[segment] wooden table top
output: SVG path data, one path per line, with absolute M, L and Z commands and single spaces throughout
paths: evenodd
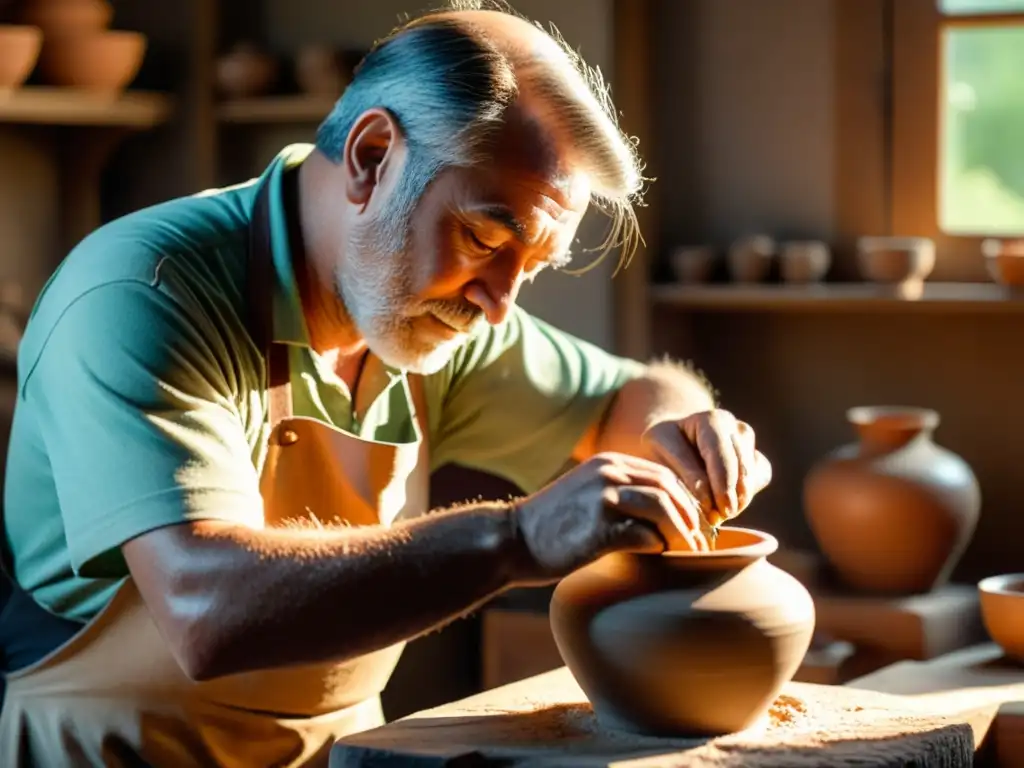
M 455 765 L 550 766 L 716 766 L 872 766 L 907 765 L 954 767 L 974 765 L 975 750 L 989 732 L 1002 702 L 1024 700 L 1024 671 L 997 685 L 925 696 L 904 696 L 848 687 L 792 683 L 787 685 L 762 724 L 743 732 L 713 739 L 659 739 L 603 730 L 573 676 L 565 667 L 413 715 L 337 742 L 331 754 L 331 768 L 398 765 L 433 766 Z

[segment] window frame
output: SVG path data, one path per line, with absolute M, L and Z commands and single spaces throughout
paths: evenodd
M 896 236 L 926 236 L 935 239 L 938 256 L 932 279 L 956 281 L 989 281 L 980 247 L 986 235 L 970 236 L 943 233 L 939 225 L 939 181 L 942 122 L 942 48 L 945 29 L 974 28 L 1024 23 L 1024 12 L 969 15 L 944 15 L 935 0 L 891 0 L 887 3 L 890 20 L 889 46 L 891 67 L 890 176 L 889 193 L 891 230 Z

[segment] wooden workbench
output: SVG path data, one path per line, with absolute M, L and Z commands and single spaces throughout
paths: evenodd
M 655 739 L 601 729 L 584 695 L 565 667 L 436 708 L 339 741 L 332 751 L 330 768 L 409 766 L 432 768 L 436 766 L 628 766 L 637 768 L 703 766 L 719 767 L 804 766 L 907 766 L 950 768 L 975 765 L 976 747 L 984 742 L 1001 702 L 1024 699 L 1024 677 L 1001 687 L 920 699 L 846 687 L 790 683 L 764 723 L 745 732 L 711 740 Z

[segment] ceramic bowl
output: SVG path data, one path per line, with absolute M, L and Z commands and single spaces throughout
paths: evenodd
M 677 281 L 684 284 L 705 283 L 710 279 L 718 257 L 713 247 L 709 246 L 683 246 L 673 250 L 670 255 L 670 265 Z
M 71 87 L 100 92 L 119 92 L 130 84 L 137 74 L 146 51 L 147 39 L 145 35 L 129 31 L 102 31 L 58 35 L 45 40 L 39 60 L 40 73 L 49 85 Z
M 1024 573 L 991 576 L 978 583 L 982 616 L 987 631 L 993 641 L 999 645 L 1008 656 L 1024 663 Z
M 727 263 L 730 276 L 733 282 L 746 284 L 762 282 L 768 278 L 777 250 L 777 246 L 773 238 L 767 235 L 755 235 L 741 238 L 733 242 L 729 248 L 727 255 Z
M 1024 287 L 1024 239 L 1014 240 L 985 239 L 982 243 L 982 253 L 985 259 L 987 271 L 993 281 L 1000 284 L 1017 288 Z
M 935 245 L 931 239 L 914 237 L 864 237 L 859 239 L 857 248 L 860 271 L 865 279 L 877 283 L 896 284 L 912 281 L 923 281 L 934 270 L 935 260 Z
M 826 275 L 831 265 L 831 250 L 826 243 L 819 241 L 792 241 L 783 244 L 779 256 L 781 278 L 787 283 L 802 284 L 816 283 L 822 281 Z
M 28 78 L 38 59 L 42 41 L 42 31 L 37 27 L 26 25 L 0 25 L 0 89 L 18 87 Z

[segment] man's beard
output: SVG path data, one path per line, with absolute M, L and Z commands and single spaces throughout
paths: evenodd
M 465 299 L 417 301 L 412 297 L 412 255 L 408 237 L 404 237 L 397 250 L 385 249 L 380 246 L 399 244 L 393 233 L 381 232 L 375 224 L 351 244 L 352 252 L 346 255 L 344 273 L 340 265 L 335 274 L 335 288 L 350 320 L 367 343 L 369 350 L 391 367 L 417 374 L 429 375 L 442 369 L 483 318 L 482 310 Z M 458 336 L 445 338 L 427 333 L 423 327 L 429 316 L 460 332 Z

